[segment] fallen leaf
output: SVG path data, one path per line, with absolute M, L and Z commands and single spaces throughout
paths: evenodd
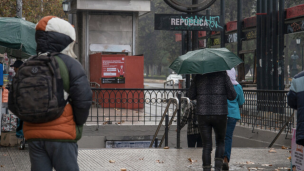
M 165 148 L 164 146 L 164 149 L 168 149 L 170 148 L 166 146 Z
M 262 164 L 262 166 L 273 166 L 270 164 Z
M 116 124 L 121 124 L 121 122 L 119 122 Z
M 163 161 L 157 160 L 155 161 L 158 163 L 165 163 Z
M 2 164 L 1 167 L 4 167 Z
M 291 156 L 287 158 L 287 159 L 291 160 Z
M 273 148 L 272 148 L 267 152 L 272 153 L 276 153 L 275 149 Z
M 255 164 L 253 162 L 249 161 L 247 161 L 246 164 Z
M 244 165 L 248 163 L 236 163 L 239 164 L 241 164 Z
M 140 160 L 144 160 L 144 156 L 143 158 L 138 159 Z
M 109 160 L 110 163 L 115 163 L 115 160 Z
M 193 160 L 190 158 L 187 159 L 191 162 L 191 164 L 195 162 L 197 162 L 197 160 Z
M 287 147 L 283 146 L 282 145 L 282 149 L 289 149 Z
M 121 171 L 127 171 L 127 169 L 125 168 L 121 168 Z

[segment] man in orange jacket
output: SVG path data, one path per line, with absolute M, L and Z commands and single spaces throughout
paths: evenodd
M 89 114 L 89 110 L 92 103 L 92 94 L 88 80 L 82 65 L 76 60 L 76 56 L 73 51 L 73 47 L 76 39 L 76 35 L 75 30 L 71 24 L 64 20 L 53 16 L 48 16 L 41 19 L 36 26 L 37 55 L 42 55 L 56 52 L 60 52 L 58 55 L 54 56 L 58 64 L 62 81 L 63 79 L 64 100 L 66 100 L 69 96 L 71 103 L 66 104 L 63 112 L 59 118 L 45 123 L 34 123 L 24 122 L 23 129 L 25 139 L 28 141 L 29 147 L 29 153 L 32 171 L 52 171 L 53 167 L 57 171 L 78 171 L 79 169 L 77 161 L 78 151 L 78 147 L 77 142 L 81 137 L 83 125 L 86 121 Z M 8 106 L 12 112 L 17 110 L 14 104 L 13 96 L 10 92 Z

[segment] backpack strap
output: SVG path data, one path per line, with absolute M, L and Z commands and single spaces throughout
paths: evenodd
M 69 92 L 70 85 L 69 78 L 69 73 L 67 68 L 63 60 L 58 56 L 54 56 L 58 64 L 60 72 L 61 77 L 63 81 L 63 85 L 64 89 L 68 94 Z
M 51 52 L 53 53 L 48 53 L 48 56 L 55 56 L 61 53 L 57 52 Z

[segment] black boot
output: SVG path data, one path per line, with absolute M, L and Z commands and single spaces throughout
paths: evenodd
M 222 171 L 223 159 L 221 158 L 215 158 L 215 171 Z
M 203 166 L 203 171 L 211 171 L 211 166 Z
M 225 157 L 223 163 L 222 167 L 222 171 L 229 171 L 229 162 L 227 157 Z

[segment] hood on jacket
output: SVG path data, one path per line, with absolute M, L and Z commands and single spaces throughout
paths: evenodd
M 77 58 L 73 50 L 73 47 L 75 43 L 76 39 L 76 35 L 74 27 L 68 22 L 64 20 L 54 16 L 48 16 L 43 18 L 37 23 L 36 28 L 36 32 L 35 37 L 37 44 L 37 50 L 36 48 L 37 53 L 55 52 L 59 52 L 65 54 L 74 58 Z
M 229 76 L 231 81 L 233 85 L 235 85 L 239 84 L 236 80 L 236 73 L 234 68 L 230 69 L 232 70 L 228 70 L 226 71 L 228 76 Z

